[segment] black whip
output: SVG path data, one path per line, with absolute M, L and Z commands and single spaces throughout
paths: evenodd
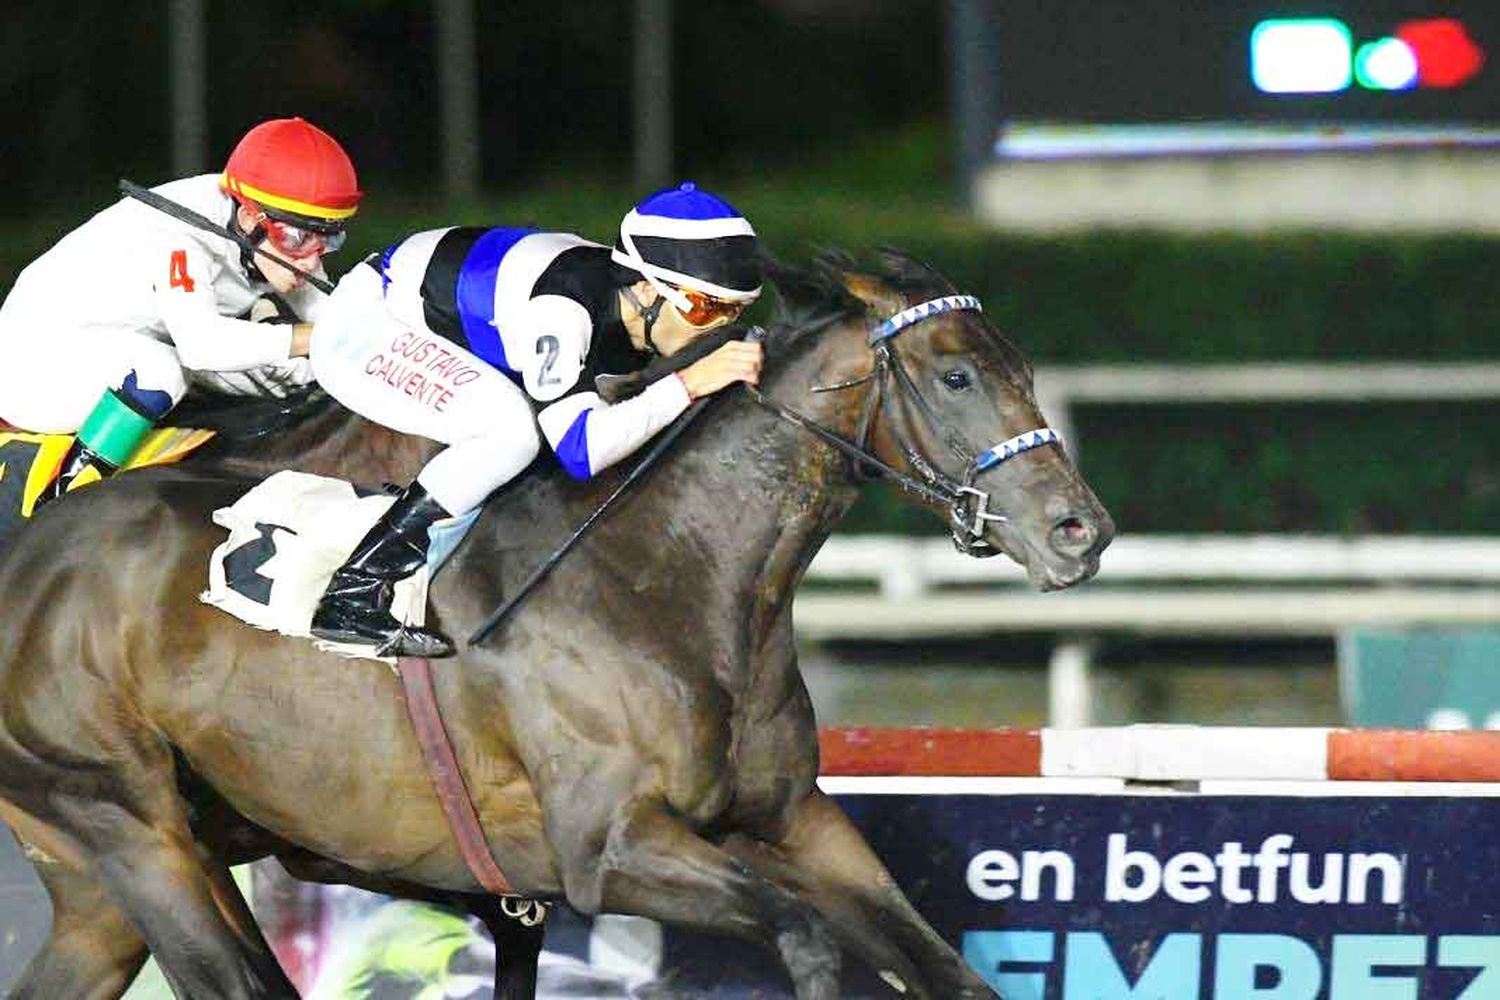
M 302 271 L 290 262 L 254 244 L 244 235 L 212 221 L 206 217 L 149 189 L 122 178 L 117 185 L 122 193 L 183 222 L 218 236 L 231 240 L 241 247 L 290 271 L 324 293 L 331 293 L 335 287 L 332 281 Z

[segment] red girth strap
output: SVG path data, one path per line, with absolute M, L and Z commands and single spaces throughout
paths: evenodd
M 495 895 L 514 896 L 515 891 L 499 868 L 490 852 L 469 792 L 466 786 L 435 696 L 430 662 L 425 658 L 399 657 L 398 668 L 409 717 L 414 728 L 429 775 L 437 793 L 449 827 L 467 867 L 483 887 Z

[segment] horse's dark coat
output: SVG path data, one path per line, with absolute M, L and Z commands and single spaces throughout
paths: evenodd
M 581 912 L 621 911 L 759 941 L 781 958 L 801 999 L 837 996 L 841 943 L 914 997 L 989 997 L 989 990 L 918 916 L 836 806 L 814 788 L 818 759 L 813 711 L 795 662 L 790 599 L 810 558 L 856 493 L 849 460 L 732 390 L 700 419 L 641 487 L 566 559 L 501 633 L 438 669 L 438 692 L 494 856 L 521 892 L 564 897 Z M 209 550 L 222 539 L 208 516 L 248 488 L 247 472 L 290 465 L 369 482 L 408 480 L 427 449 L 357 420 L 324 414 L 247 455 L 204 466 L 136 472 L 56 503 L 20 534 L 0 571 L 0 816 L 55 862 L 40 865 L 58 916 L 53 938 L 20 985 L 18 997 L 112 996 L 148 946 L 183 997 L 293 996 L 225 872 L 225 863 L 272 852 L 299 875 L 472 905 L 477 887 L 458 856 L 423 768 L 391 672 L 377 664 L 336 660 L 299 641 L 255 631 L 198 602 Z M 904 261 L 880 278 L 839 273 L 840 284 L 783 274 L 796 308 L 810 313 L 860 301 L 845 319 L 815 335 L 772 333 L 763 391 L 848 436 L 856 431 L 862 390 L 811 395 L 808 388 L 856 377 L 871 366 L 864 335 L 871 318 L 948 289 L 933 274 Z M 434 620 L 451 635 L 467 635 L 615 484 L 619 473 L 583 487 L 544 465 L 496 498 L 430 592 Z M 952 434 L 986 444 L 1039 425 L 1024 359 L 981 317 L 958 312 L 905 331 L 896 347 Z M 1013 520 L 993 537 L 1049 587 L 1091 575 L 1113 527 L 1061 451 L 1044 447 L 984 477 Z M 882 460 L 902 466 L 898 432 L 950 472 L 956 460 L 899 404 L 870 437 Z M 507 996 L 529 995 L 535 939 L 515 942 L 523 957 Z M 945 394 L 939 376 L 958 365 L 975 374 L 972 390 Z

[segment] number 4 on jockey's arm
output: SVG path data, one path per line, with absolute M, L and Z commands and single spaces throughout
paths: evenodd
M 426 464 L 333 576 L 312 620 L 312 634 L 329 642 L 374 644 L 384 655 L 441 657 L 453 653 L 452 641 L 434 629 L 403 625 L 389 611 L 391 584 L 416 572 L 426 561 L 433 524 L 464 517 L 533 462 L 543 439 L 569 474 L 585 480 L 637 451 L 699 398 L 738 382 L 756 383 L 762 366 L 760 344 L 734 340 L 622 402 L 606 403 L 594 390 L 596 376 L 636 371 L 657 355 L 670 356 L 706 333 L 732 322 L 760 295 L 763 266 L 757 238 L 748 220 L 723 199 L 687 183 L 651 195 L 625 215 L 613 249 L 568 233 L 512 228 L 457 227 L 415 233 L 348 272 L 325 304 L 311 345 L 314 374 L 321 386 L 350 408 L 379 423 L 448 445 Z
M 307 354 L 311 325 L 325 298 L 305 281 L 306 275 L 324 276 L 322 256 L 339 246 L 361 197 L 353 164 L 335 139 L 301 118 L 268 120 L 249 131 L 234 148 L 222 172 L 176 180 L 152 189 L 160 196 L 225 227 L 219 236 L 128 197 L 102 210 L 24 269 L 0 309 L 0 419 L 25 430 L 77 435 L 47 496 L 58 497 L 90 465 L 105 476 L 125 465 L 150 430 L 184 395 L 190 374 L 225 375 L 220 389 L 258 391 L 256 379 L 236 379 L 234 374 L 274 369 L 282 378 L 298 376 L 294 359 Z M 303 322 L 288 325 L 259 323 L 244 317 L 262 297 L 278 294 Z M 292 268 L 264 265 L 229 234 L 291 262 Z M 310 365 L 301 365 L 302 380 L 310 379 Z

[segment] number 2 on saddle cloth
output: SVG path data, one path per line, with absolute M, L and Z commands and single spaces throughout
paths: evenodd
M 38 496 L 53 482 L 73 439 L 72 435 L 38 433 L 18 430 L 0 421 L 0 537 L 8 533 L 33 514 Z M 152 430 L 124 469 L 177 462 L 214 437 L 214 431 L 189 428 L 162 427 Z M 69 491 L 97 481 L 100 477 L 95 469 L 89 467 L 72 482 Z

